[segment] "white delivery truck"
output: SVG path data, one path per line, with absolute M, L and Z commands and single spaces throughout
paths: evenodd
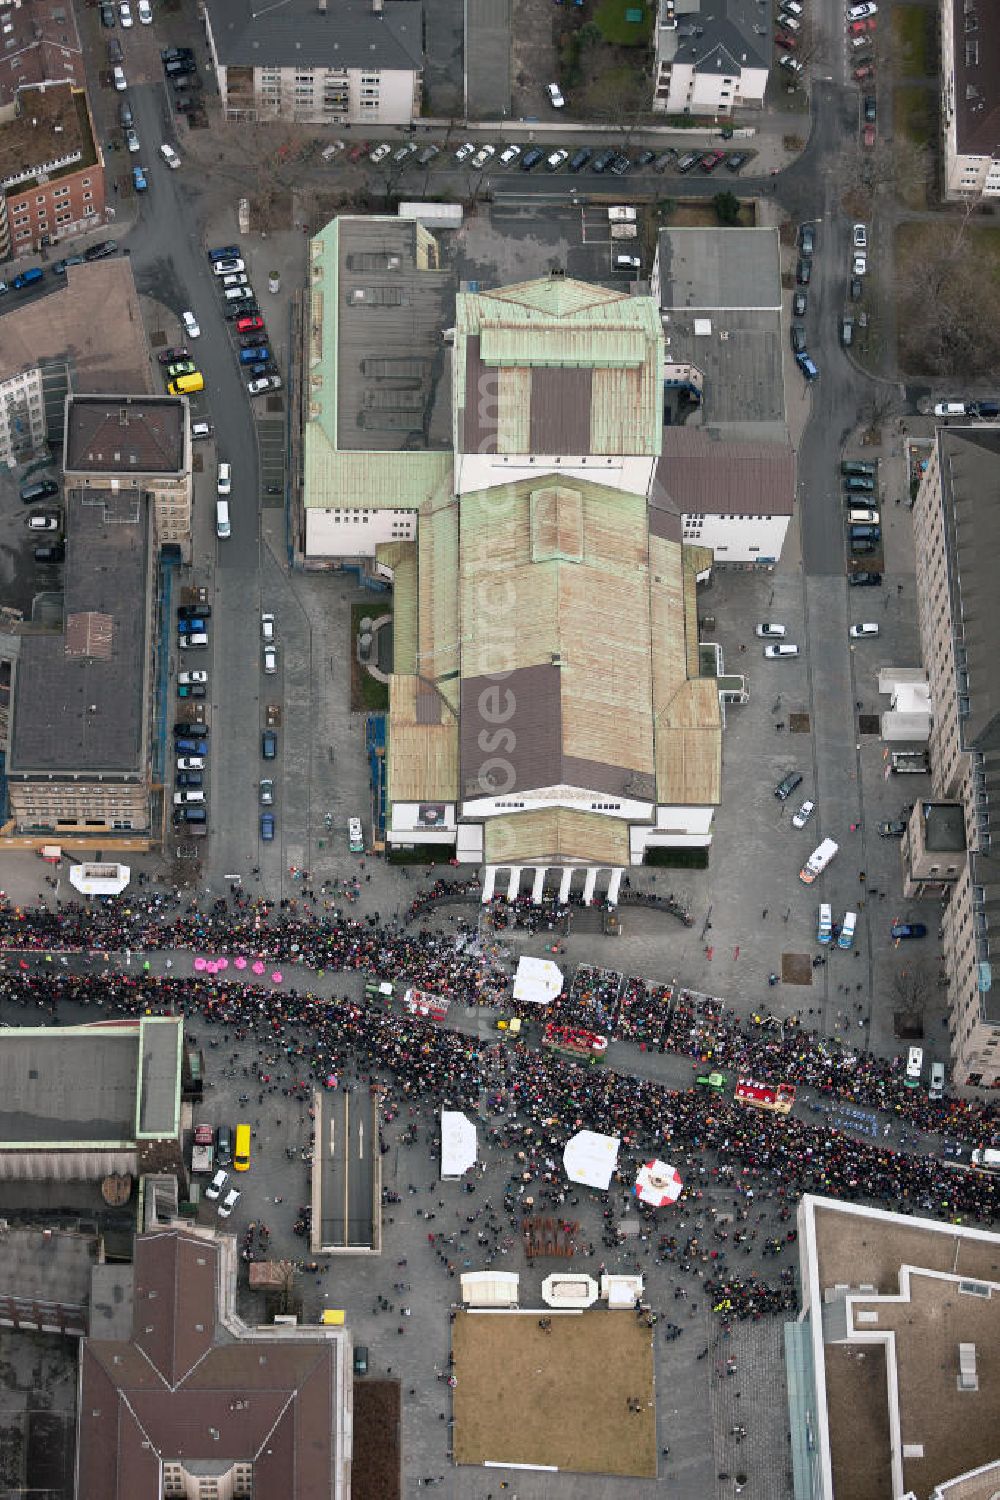
M 817 940 L 820 944 L 829 945 L 832 940 L 832 906 L 827 903 L 820 903 L 817 929 Z
M 838 946 L 842 949 L 848 950 L 853 947 L 857 918 L 857 914 L 852 911 L 847 911 L 838 938 Z
M 973 1165 L 994 1171 L 1000 1171 L 1000 1150 L 989 1148 L 977 1148 L 972 1151 L 971 1158 Z
M 831 839 L 824 839 L 813 852 L 800 871 L 799 876 L 800 880 L 810 886 L 821 872 L 827 867 L 838 851 L 839 845 Z

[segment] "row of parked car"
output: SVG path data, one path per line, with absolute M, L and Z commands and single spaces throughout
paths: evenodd
M 115 240 L 105 240 L 89 246 L 82 254 L 61 259 L 53 263 L 52 270 L 55 275 L 65 275 L 69 266 L 94 262 L 115 254 L 119 248 Z M 0 295 L 13 291 L 19 291 L 38 285 L 43 281 L 45 273 L 43 267 L 30 267 L 7 282 L 0 280 Z
M 209 726 L 201 718 L 175 722 L 173 727 L 175 767 L 173 802 L 174 827 L 196 835 L 207 835 L 207 794 L 205 784 L 206 759 L 209 751 Z M 189 653 L 207 650 L 209 645 L 209 623 L 212 612 L 210 603 L 201 602 L 177 606 L 177 642 L 183 660 L 190 660 Z M 177 696 L 184 703 L 202 701 L 207 697 L 208 674 L 204 669 L 185 668 L 177 674 Z
M 572 152 L 565 148 L 548 149 L 537 146 L 476 144 L 467 140 L 450 154 L 453 161 L 472 170 L 484 170 L 492 164 L 530 172 L 543 163 L 548 171 L 557 171 L 564 167 L 570 172 L 577 173 L 585 169 L 598 174 L 608 172 L 622 177 L 634 168 L 662 173 L 672 168 L 682 174 L 697 168 L 708 175 L 723 165 L 731 172 L 739 172 L 753 153 L 720 150 L 685 152 L 672 148 L 660 151 L 642 150 L 634 157 L 619 148 L 582 147 Z M 442 147 L 432 143 L 421 147 L 411 140 L 394 149 L 389 143 L 379 143 L 369 150 L 364 144 L 348 151 L 348 160 L 359 161 L 366 153 L 371 164 L 390 163 L 401 168 L 409 163 L 428 168 L 442 153 Z M 345 148 L 339 141 L 322 152 L 326 160 Z
M 34 534 L 45 533 L 44 539 L 35 544 L 33 554 L 35 562 L 45 564 L 62 563 L 65 555 L 64 543 L 60 535 L 62 524 L 62 511 L 57 507 L 41 511 L 32 511 L 26 519 L 27 528 Z M 20 499 L 23 504 L 32 505 L 58 498 L 60 485 L 50 477 L 26 481 L 20 488 Z
M 881 584 L 882 539 L 881 518 L 878 506 L 878 469 L 876 461 L 860 460 L 844 460 L 841 465 L 841 478 L 850 562 L 852 566 L 861 561 L 862 571 L 848 571 L 848 583 L 857 586 L 860 578 L 864 584 L 876 586 Z M 878 630 L 865 627 L 864 634 L 878 634 Z M 870 566 L 866 568 L 863 559 L 868 559 Z
M 796 280 L 797 288 L 793 295 L 793 320 L 806 316 L 808 303 L 808 288 L 812 277 L 813 259 L 817 245 L 815 222 L 800 224 L 798 239 L 799 252 L 796 269 Z M 800 322 L 793 321 L 791 328 L 791 342 L 797 365 L 807 381 L 812 382 L 819 378 L 818 368 L 808 353 L 805 326 Z
M 780 0 L 776 18 L 775 45 L 781 52 L 777 63 L 788 73 L 797 78 L 805 70 L 801 60 L 794 55 L 801 42 L 806 23 L 803 0 Z
M 249 396 L 256 396 L 283 387 L 274 355 L 269 343 L 261 310 L 247 273 L 247 267 L 239 246 L 235 244 L 210 248 L 207 253 L 224 305 L 226 320 L 236 323 L 237 357 Z

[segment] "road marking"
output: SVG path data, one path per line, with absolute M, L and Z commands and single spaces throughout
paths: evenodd
M 358 1137 L 359 1149 L 358 1153 L 359 1160 L 363 1160 L 364 1152 L 364 1124 L 362 1119 L 359 1123 Z

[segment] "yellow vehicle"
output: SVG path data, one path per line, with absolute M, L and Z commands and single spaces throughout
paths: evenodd
M 237 1125 L 235 1136 L 235 1147 L 233 1159 L 234 1171 L 243 1172 L 249 1170 L 251 1157 L 251 1127 L 246 1123 Z
M 323 1311 L 321 1319 L 321 1323 L 326 1326 L 344 1326 L 345 1322 L 345 1310 L 328 1308 Z
M 196 371 L 190 374 L 180 376 L 175 380 L 170 382 L 167 387 L 168 393 L 175 396 L 199 392 L 204 390 L 204 377 L 200 371 Z

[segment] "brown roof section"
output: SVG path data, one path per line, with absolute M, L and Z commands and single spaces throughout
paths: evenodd
M 133 1343 L 88 1338 L 82 1350 L 78 1445 L 79 1496 L 107 1500 L 160 1500 L 160 1465 L 172 1462 L 197 1468 L 209 1459 L 220 1471 L 240 1461 L 253 1464 L 255 1500 L 331 1500 L 336 1484 L 338 1411 L 337 1342 L 324 1335 L 240 1339 L 218 1325 L 221 1245 L 207 1235 L 170 1230 L 141 1236 L 136 1242 Z
M 183 471 L 185 442 L 184 401 L 174 397 L 144 398 L 131 396 L 97 397 L 88 395 L 71 398 L 68 408 L 65 439 L 65 469 L 72 474 L 119 472 L 132 475 L 155 474 L 176 475 Z
M 1000 14 L 991 0 L 951 0 L 951 24 L 953 29 L 954 93 L 957 151 L 964 155 L 1000 156 Z
M 60 83 L 27 88 L 18 92 L 15 117 L 7 121 L 0 130 L 0 181 L 26 174 L 35 175 L 40 169 L 93 155 L 93 144 L 85 108 L 81 114 L 78 103 L 82 96 L 70 83 Z M 20 191 L 19 183 L 12 190 Z
M 20 0 L 20 4 L 4 7 L 4 24 L 11 29 L 5 32 L 3 53 L 0 57 L 0 107 L 12 103 L 18 89 L 30 84 L 67 79 L 82 88 L 87 84 L 74 6 L 62 0 Z
M 5 309 L 0 324 L 0 381 L 47 363 L 66 361 L 72 378 L 72 388 L 92 392 L 152 392 L 150 361 L 130 260 L 123 258 L 109 258 L 102 261 L 68 268 L 65 286 L 31 302 Z M 114 318 L 105 315 L 109 306 L 115 309 Z
M 133 1340 L 170 1385 L 176 1386 L 213 1345 L 216 1256 L 203 1242 L 180 1237 L 153 1236 L 142 1240 L 136 1254 Z
M 575 368 L 537 367 L 531 371 L 530 400 L 530 453 L 588 454 L 591 446 L 591 397 L 595 374 L 593 368 L 584 366 Z
M 480 337 L 476 335 L 469 337 L 466 343 L 466 364 L 463 448 L 466 453 L 493 453 L 497 451 L 497 429 L 501 372 L 483 365 L 480 355 Z
M 674 426 L 664 428 L 662 454 L 656 466 L 652 491 L 668 494 L 676 509 L 685 514 L 773 516 L 793 514 L 795 496 L 795 459 L 791 445 L 775 443 L 727 441 L 713 438 L 701 429 Z M 651 494 L 650 507 L 659 508 L 660 501 Z

